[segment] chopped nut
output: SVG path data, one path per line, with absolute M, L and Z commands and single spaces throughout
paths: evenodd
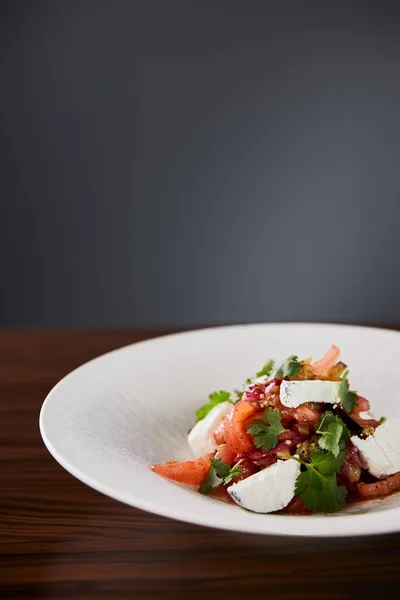
M 365 437 L 367 437 L 374 434 L 375 432 L 375 428 L 372 426 L 367 426 L 363 428 L 362 433 Z

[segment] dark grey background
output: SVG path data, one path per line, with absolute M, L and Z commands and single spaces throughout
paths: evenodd
M 385 1 L 279 1 L 101 0 L 2 2 L 0 34 L 1 221 L 0 240 L 1 264 L 0 325 L 64 326 L 191 325 L 268 320 L 315 320 L 400 323 L 399 225 L 400 221 L 400 3 Z

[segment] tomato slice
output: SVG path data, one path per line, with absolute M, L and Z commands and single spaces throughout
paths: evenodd
M 255 413 L 259 410 L 255 404 L 242 400 L 235 405 L 233 411 L 225 417 L 224 423 L 225 439 L 232 452 L 239 455 L 249 449 L 252 445 L 251 438 L 247 432 L 246 425 L 250 417 L 255 415 Z
M 214 433 L 214 437 L 217 444 L 219 445 L 225 443 L 224 420 L 218 426 Z
M 354 410 L 349 416 L 355 421 L 362 427 L 371 427 L 375 428 L 379 426 L 380 422 L 374 419 L 370 418 L 362 418 L 360 415 L 361 412 L 368 412 L 370 409 L 370 404 L 368 400 L 358 395 L 357 400 L 357 404 Z
M 236 455 L 226 443 L 224 443 L 220 445 L 219 446 L 215 456 L 216 459 L 219 458 L 224 462 L 231 466 L 233 465 L 235 461 Z
M 365 483 L 361 482 L 357 484 L 358 490 L 361 496 L 365 498 L 372 497 L 384 496 L 389 494 L 394 491 L 400 489 L 400 472 L 385 479 L 380 480 L 373 483 Z
M 318 421 L 321 419 L 322 409 L 314 409 L 310 408 L 305 405 L 300 405 L 295 411 L 295 417 L 298 423 L 306 423 L 308 426 L 313 428 Z
M 332 367 L 337 363 L 340 354 L 340 350 L 336 345 L 332 345 L 328 351 L 319 361 L 315 362 L 312 366 L 312 370 L 315 376 L 326 376 L 329 372 Z
M 171 461 L 156 465 L 152 465 L 150 469 L 157 474 L 174 481 L 187 484 L 200 484 L 207 474 L 210 467 L 210 462 L 214 455 L 215 454 L 211 453 L 195 460 L 181 462 Z

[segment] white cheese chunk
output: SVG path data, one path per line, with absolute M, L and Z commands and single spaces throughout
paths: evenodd
M 356 436 L 351 436 L 351 441 L 359 450 L 364 467 L 373 475 L 378 478 L 386 477 L 400 471 L 400 417 L 388 419 L 376 429 L 374 434 L 365 439 L 361 439 Z
M 223 402 L 216 405 L 206 416 L 206 417 L 196 423 L 189 433 L 188 438 L 188 442 L 195 456 L 198 457 L 211 452 L 217 449 L 217 444 L 214 437 L 214 432 L 221 423 L 224 418 L 232 408 L 232 403 L 228 402 Z
M 339 391 L 340 382 L 316 380 L 289 381 L 283 380 L 280 389 L 280 401 L 285 407 L 296 408 L 302 404 L 310 402 L 319 403 L 325 403 L 334 404 L 340 402 Z
M 228 492 L 234 501 L 242 507 L 253 512 L 264 513 L 270 513 L 281 509 L 288 505 L 294 496 L 295 484 L 297 478 L 300 472 L 300 464 L 294 460 L 289 459 L 284 461 L 279 460 L 278 462 L 255 474 L 227 488 Z

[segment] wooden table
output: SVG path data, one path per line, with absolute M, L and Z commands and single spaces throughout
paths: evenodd
M 269 537 L 219 531 L 182 523 L 140 511 L 103 496 L 72 477 L 57 464 L 44 447 L 38 431 L 38 416 L 42 401 L 53 385 L 69 371 L 90 358 L 120 346 L 156 335 L 162 332 L 6 332 L 0 333 L 0 383 L 1 533 L 0 598 L 96 599 L 113 598 L 236 598 L 240 597 L 287 600 L 313 600 L 363 598 L 400 598 L 400 534 L 353 539 L 327 540 Z

